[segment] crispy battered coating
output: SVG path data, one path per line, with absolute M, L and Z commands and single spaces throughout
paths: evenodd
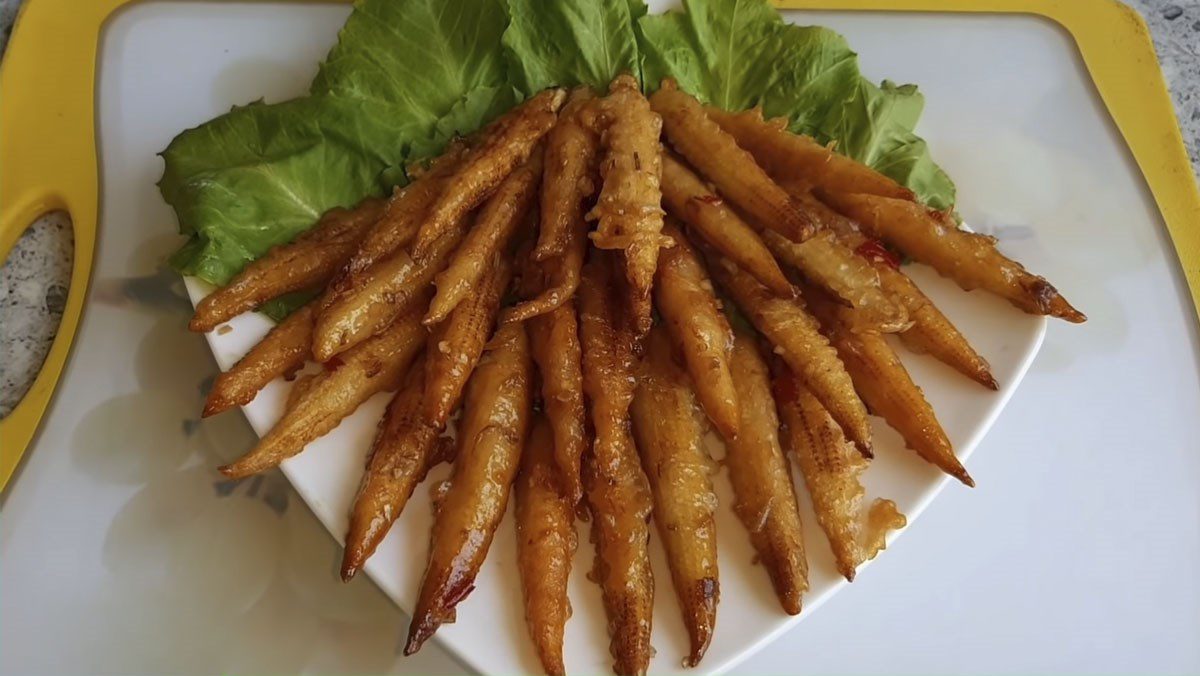
M 276 378 L 293 373 L 302 367 L 311 355 L 314 309 L 311 302 L 294 312 L 282 322 L 273 327 L 270 332 L 231 368 L 217 376 L 207 397 L 202 417 L 207 417 L 224 411 L 235 406 L 245 405 L 252 401 L 260 390 Z
M 807 239 L 814 231 L 812 220 L 733 138 L 706 115 L 703 106 L 693 97 L 679 90 L 669 81 L 651 97 L 651 106 L 663 117 L 663 127 L 672 146 L 702 175 L 716 185 L 718 191 L 763 227 L 772 229 L 795 241 Z
M 798 505 L 789 467 L 778 437 L 779 422 L 772 394 L 768 369 L 752 337 L 740 333 L 736 335 L 732 361 L 741 414 L 741 435 L 726 444 L 725 462 L 735 494 L 734 511 L 749 532 L 752 544 L 762 564 L 770 576 L 777 596 L 785 612 L 794 616 L 801 611 L 803 593 L 808 589 L 808 571 Z
M 548 89 L 534 96 L 496 121 L 485 131 L 481 142 L 469 152 L 462 165 L 449 180 L 446 187 L 430 209 L 428 216 L 417 233 L 412 252 L 413 258 L 424 258 L 440 238 L 471 211 L 483 203 L 508 175 L 529 157 L 537 143 L 554 125 L 558 111 L 567 96 L 563 89 Z
M 439 429 L 427 423 L 421 413 L 424 390 L 424 360 L 417 360 L 410 370 L 405 385 L 394 396 L 380 421 L 363 476 L 351 510 L 340 575 L 345 582 L 351 580 L 374 552 L 404 509 L 415 488 L 425 477 L 428 470 L 437 459 Z
M 712 283 L 697 253 L 683 234 L 671 223 L 664 231 L 676 241 L 675 246 L 664 251 L 658 272 L 655 298 L 660 314 L 681 352 L 704 411 L 722 437 L 728 439 L 738 434 L 739 416 L 735 389 L 729 365 L 733 342 L 733 333 L 715 295 Z
M 774 347 L 775 351 L 813 392 L 863 454 L 870 457 L 871 441 L 866 409 L 836 351 L 819 329 L 818 323 L 806 310 L 801 299 L 779 299 L 730 262 L 720 259 L 711 268 L 714 276 L 752 323 Z
M 461 303 L 473 293 L 479 293 L 482 280 L 494 257 L 507 255 L 510 243 L 522 224 L 527 222 L 526 217 L 536 198 L 541 174 L 541 156 L 536 150 L 528 161 L 507 177 L 479 213 L 472 228 L 454 253 L 447 269 L 438 274 L 435 280 L 437 291 L 425 319 L 427 325 L 440 323 Z
M 669 245 L 669 240 L 661 235 L 663 216 L 661 205 L 661 146 L 659 140 L 662 122 L 641 93 L 637 81 L 629 75 L 621 75 L 612 82 L 609 95 L 598 103 L 603 153 L 600 168 L 603 185 L 595 206 L 586 217 L 599 222 L 591 238 L 597 248 L 623 250 L 630 297 L 628 305 L 633 328 L 642 336 L 649 328 L 651 323 L 651 291 L 660 248 Z
M 793 196 L 807 206 L 822 226 L 836 233 L 840 242 L 874 267 L 878 275 L 881 289 L 894 301 L 905 308 L 912 325 L 899 334 L 901 342 L 914 352 L 927 353 L 989 389 L 998 390 L 998 384 L 992 375 L 988 362 L 979 355 L 954 325 L 899 267 L 881 243 L 862 234 L 854 223 L 818 200 L 805 185 L 785 186 Z
M 699 234 L 710 246 L 754 276 L 758 281 L 780 296 L 790 297 L 793 293 L 792 287 L 770 251 L 754 229 L 729 208 L 720 197 L 708 188 L 700 178 L 677 157 L 669 153 L 664 156 L 663 169 L 663 199 L 671 213 L 688 224 L 693 232 Z
M 974 482 L 955 455 L 950 442 L 921 390 L 913 381 L 894 351 L 881 335 L 852 331 L 853 319 L 846 316 L 854 311 L 841 308 L 821 297 L 819 292 L 806 290 L 806 297 L 810 298 L 810 306 L 819 318 L 861 397 L 873 413 L 880 416 L 903 437 L 907 445 L 924 459 L 968 486 L 974 487 Z
M 538 263 L 530 257 L 523 276 L 538 280 L 538 288 L 525 289 L 526 300 L 505 310 L 500 321 L 504 323 L 527 320 L 540 315 L 551 312 L 570 301 L 579 286 L 580 275 L 588 246 L 587 225 L 581 218 L 569 234 L 562 256 Z
M 719 592 L 715 514 L 717 499 L 710 476 L 715 466 L 702 444 L 706 426 L 686 373 L 679 365 L 664 327 L 659 324 L 648 335 L 646 352 L 640 365 L 638 386 L 631 407 L 636 441 L 654 500 L 654 519 L 664 544 L 676 594 L 690 639 L 690 651 L 684 662 L 684 666 L 696 666 L 707 650 L 714 629 Z
M 951 227 L 920 205 L 912 202 L 862 194 L 822 193 L 818 196 L 835 209 L 858 222 L 872 235 L 887 242 L 915 261 L 926 263 L 967 290 L 980 288 L 1000 296 L 1027 313 L 1058 317 L 1074 323 L 1086 322 L 1086 316 L 1071 306 L 1047 280 L 1026 271 L 1024 267 L 999 253 L 992 238 Z
M 448 490 L 444 493 L 432 527 L 429 558 L 404 651 L 406 655 L 414 654 L 442 623 L 453 620 L 456 606 L 471 592 L 496 530 L 505 513 L 529 429 L 532 412 L 533 369 L 524 325 L 508 324 L 498 330 L 470 381 L 458 437 L 458 449 Z
M 427 422 L 441 429 L 456 407 L 491 335 L 500 304 L 511 280 L 511 265 L 506 257 L 496 254 L 493 258 L 478 293 L 459 305 L 444 322 L 437 326 L 430 337 L 430 348 L 426 361 L 426 388 L 424 414 Z
M 515 515 L 517 538 L 517 561 L 521 579 L 526 622 L 546 676 L 565 676 L 562 651 L 565 624 L 571 614 L 568 585 L 573 556 L 577 547 L 577 537 L 574 522 L 574 506 L 554 459 L 554 438 L 545 417 L 537 414 L 524 452 L 515 486 Z
M 880 332 L 900 332 L 912 326 L 906 309 L 881 290 L 879 275 L 871 263 L 840 243 L 832 231 L 821 231 L 803 243 L 795 243 L 773 232 L 763 232 L 763 239 L 777 258 L 797 270 L 809 281 L 857 310 L 856 317 L 861 320 L 859 327 Z
M 840 154 L 809 137 L 788 132 L 786 119 L 763 120 L 761 108 L 732 113 L 709 107 L 705 111 L 723 130 L 732 135 L 740 146 L 750 152 L 758 163 L 778 180 L 801 179 L 831 191 L 874 194 L 908 200 L 916 199 L 912 191 L 866 165 Z
M 546 315 L 530 320 L 528 327 L 534 357 L 542 377 L 542 391 L 545 410 L 550 418 L 555 442 L 555 460 L 573 504 L 579 504 L 582 497 L 582 458 L 588 447 L 582 380 L 582 353 L 578 335 L 578 323 L 574 303 L 569 303 Z
M 534 260 L 545 261 L 564 255 L 568 248 L 568 241 L 584 219 L 585 201 L 593 195 L 597 187 L 595 179 L 598 145 L 596 135 L 582 120 L 582 114 L 595 98 L 588 86 L 581 86 L 572 91 L 553 129 L 548 133 L 545 143 L 545 159 L 540 200 L 540 225 L 537 245 L 532 253 Z
M 330 431 L 374 394 L 396 388 L 411 362 L 424 344 L 426 337 L 424 328 L 420 324 L 420 313 L 413 311 L 395 321 L 388 329 L 330 362 L 304 394 L 249 453 L 236 461 L 220 468 L 221 473 L 230 478 L 241 478 L 276 466 L 284 460 L 301 452 L 306 445 Z
M 364 274 L 371 266 L 408 247 L 414 238 L 430 207 L 445 188 L 448 178 L 460 165 L 465 148 L 461 143 L 453 143 L 443 155 L 436 159 L 427 171 L 417 176 L 412 183 L 394 190 L 381 217 L 364 237 L 355 252 L 331 282 L 324 301 L 324 307 L 363 283 L 366 278 Z
M 238 315 L 257 308 L 268 301 L 286 293 L 319 287 L 327 282 L 355 251 L 360 241 L 384 211 L 384 201 L 369 197 L 351 210 L 336 208 L 324 214 L 315 226 L 290 243 L 273 248 L 262 257 L 250 263 L 226 285 L 210 294 L 198 303 L 189 325 L 191 331 L 207 332 Z
M 864 559 L 862 548 L 862 498 L 865 492 L 858 478 L 868 463 L 845 438 L 840 428 L 812 393 L 780 361 L 775 362 L 773 386 L 777 405 L 783 424 L 784 446 L 797 461 L 805 480 L 818 521 L 831 546 L 838 571 L 849 581 L 853 581 L 857 567 Z
M 465 217 L 438 240 L 423 259 L 413 259 L 402 250 L 369 268 L 362 283 L 327 305 L 318 313 L 314 333 L 313 355 L 319 361 L 323 361 L 360 343 L 388 327 L 397 317 L 411 309 L 426 304 L 414 302 L 430 288 L 435 275 L 442 270 L 468 230 Z
M 585 492 L 592 517 L 593 536 L 597 549 L 595 577 L 601 588 L 611 636 L 610 648 L 616 674 L 645 674 L 652 652 L 650 642 L 654 585 L 648 550 L 651 497 L 630 430 L 629 409 L 633 394 L 633 337 L 630 330 L 623 327 L 607 261 L 601 256 L 585 265 L 580 291 L 581 339 L 583 347 L 584 386 L 595 434 L 593 451 L 584 461 Z

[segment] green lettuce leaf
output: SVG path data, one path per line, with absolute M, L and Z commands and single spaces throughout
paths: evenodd
M 648 91 L 669 76 L 704 101 L 732 110 L 761 105 L 768 116 L 787 116 L 792 130 L 810 134 L 910 187 L 932 207 L 952 206 L 955 188 L 914 130 L 924 104 L 914 86 L 873 85 L 859 74 L 856 56 L 841 36 L 824 28 L 786 25 L 766 0 L 686 0 L 684 10 L 648 17 L 643 0 L 359 0 L 305 97 L 277 104 L 251 103 L 177 136 L 162 153 L 166 167 L 159 186 L 165 200 L 175 208 L 182 232 L 190 238 L 170 261 L 180 271 L 220 285 L 269 248 L 291 240 L 332 207 L 350 205 L 406 181 L 405 167 L 413 161 L 437 155 L 451 138 L 473 132 L 532 93 L 552 85 L 605 87 L 612 77 L 627 70 L 640 76 Z M 290 297 L 271 306 L 272 315 L 281 316 L 298 302 Z
M 855 55 L 840 35 L 824 28 L 787 25 L 768 3 L 757 0 L 687 0 L 685 10 L 644 17 L 639 22 L 645 61 L 643 67 L 647 87 L 653 91 L 664 78 L 673 77 L 682 89 L 715 106 L 730 110 L 740 110 L 761 105 L 768 116 L 786 116 L 803 129 L 809 129 L 830 114 L 830 110 L 852 95 L 859 75 Z
M 735 111 L 760 105 L 768 117 L 787 117 L 791 130 L 812 135 L 824 141 L 836 141 L 837 150 L 869 165 L 914 190 L 923 201 L 938 209 L 953 206 L 954 184 L 932 160 L 926 143 L 913 133 L 923 107 L 923 99 L 913 84 L 900 87 L 886 81 L 880 88 L 861 76 L 855 55 L 841 35 L 824 28 L 787 25 L 769 4 L 760 0 L 684 0 L 684 9 L 639 20 L 646 86 L 653 89 L 665 78 L 673 77 L 683 89 L 712 105 Z
M 947 175 L 932 160 L 926 143 L 912 132 L 924 108 L 924 99 L 915 85 L 898 86 L 886 80 L 878 87 L 861 77 L 855 94 L 823 122 L 814 134 L 823 140 L 835 142 L 837 150 L 867 164 L 913 190 L 922 201 L 937 210 L 954 206 L 955 187 Z
M 515 103 L 500 39 L 508 21 L 499 0 L 360 0 L 340 33 L 338 43 L 321 67 L 307 97 L 272 105 L 255 102 L 177 136 L 163 153 L 165 171 L 159 186 L 165 200 L 175 208 L 187 242 L 170 260 L 178 270 L 220 285 L 271 247 L 288 241 L 313 224 L 324 210 L 349 205 L 403 181 L 403 167 L 411 158 L 437 152 L 454 134 L 473 130 Z
M 509 61 L 509 71 L 514 85 L 528 96 L 551 86 L 584 84 L 603 92 L 614 77 L 627 71 L 640 78 L 639 48 L 633 22 L 646 13 L 646 5 L 634 0 L 505 0 L 510 22 L 503 38 Z

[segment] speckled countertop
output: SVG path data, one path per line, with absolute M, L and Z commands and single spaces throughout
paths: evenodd
M 12 410 L 31 383 L 55 335 L 64 305 L 69 281 L 73 243 L 69 220 L 62 214 L 51 214 L 35 223 L 20 240 L 0 270 L 0 418 Z M 1141 12 L 1149 24 L 1174 101 L 1194 169 L 1200 176 L 1200 0 L 1129 0 L 1129 4 Z M 0 53 L 5 46 L 20 0 L 0 0 Z

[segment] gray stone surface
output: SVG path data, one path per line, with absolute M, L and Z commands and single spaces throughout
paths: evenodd
M 0 270 L 0 418 L 7 414 L 28 388 L 47 352 L 56 332 L 70 275 L 72 238 L 70 226 L 63 215 L 55 215 L 39 220 L 27 231 Z M 1150 27 L 1179 118 L 1194 170 L 1200 176 L 1200 0 L 1128 0 L 1128 4 L 1141 12 Z M 0 54 L 6 45 L 19 0 L 0 0 Z

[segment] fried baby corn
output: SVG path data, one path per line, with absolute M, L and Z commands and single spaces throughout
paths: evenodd
M 855 388 L 872 412 L 881 417 L 903 437 L 907 445 L 924 459 L 968 486 L 974 487 L 974 482 L 955 455 L 953 449 L 932 408 L 884 337 L 880 335 L 852 330 L 853 319 L 846 316 L 853 311 L 838 307 L 829 301 L 821 298 L 819 292 L 805 289 L 812 311 L 816 314 L 854 383 Z
M 664 251 L 660 262 L 655 291 L 656 304 L 668 329 L 681 350 L 697 394 L 706 414 L 722 437 L 728 439 L 737 436 L 739 421 L 737 399 L 729 364 L 733 341 L 733 333 L 715 295 L 713 286 L 698 255 L 686 238 L 673 224 L 669 224 L 664 232 L 675 240 L 675 246 Z
M 554 459 L 554 438 L 545 417 L 537 415 L 524 451 L 515 485 L 515 516 L 517 539 L 517 562 L 520 573 L 527 626 L 543 669 L 548 676 L 564 676 L 563 641 L 565 625 L 571 614 L 568 585 L 573 556 L 577 547 L 574 506 Z
M 449 180 L 445 188 L 431 208 L 425 221 L 417 233 L 412 252 L 413 258 L 424 258 L 433 248 L 436 242 L 470 212 L 486 200 L 506 176 L 527 159 L 537 143 L 554 125 L 558 111 L 567 96 L 563 89 L 548 89 L 534 96 L 496 121 L 485 131 L 482 142 L 470 151 L 460 167 Z
M 369 268 L 362 283 L 326 306 L 318 314 L 314 332 L 313 355 L 319 361 L 325 362 L 331 357 L 356 345 L 385 329 L 401 314 L 424 303 L 415 303 L 416 299 L 427 291 L 436 274 L 442 270 L 465 235 L 468 228 L 465 219 L 456 224 L 438 240 L 423 259 L 414 259 L 401 251 Z
M 767 366 L 751 336 L 739 332 L 735 338 L 732 362 L 741 415 L 741 435 L 726 444 L 725 465 L 728 469 L 735 496 L 734 511 L 749 532 L 752 544 L 762 564 L 769 574 L 776 594 L 785 612 L 794 616 L 801 611 L 802 597 L 808 586 L 808 571 L 798 505 L 788 463 L 778 437 L 779 424 Z
M 775 399 L 782 422 L 783 446 L 797 461 L 811 497 L 818 522 L 830 544 L 838 571 L 849 581 L 854 581 L 857 567 L 864 561 L 873 557 L 879 548 L 866 542 L 875 535 L 865 530 L 862 502 L 864 490 L 858 478 L 868 464 L 845 438 L 840 428 L 814 396 L 780 360 L 773 364 Z M 897 514 L 900 519 L 881 522 L 889 529 L 904 526 L 904 517 Z M 870 511 L 878 513 L 884 501 L 877 501 Z
M 394 191 L 381 217 L 365 236 L 350 259 L 332 281 L 324 299 L 324 307 L 362 283 L 365 278 L 364 273 L 373 265 L 408 247 L 414 238 L 428 210 L 444 189 L 448 178 L 460 165 L 465 148 L 462 144 L 455 143 L 424 172 L 411 183 Z
M 887 242 L 912 259 L 929 265 L 967 290 L 980 288 L 1000 296 L 1027 313 L 1058 317 L 1074 323 L 1086 322 L 1086 316 L 1071 306 L 1047 280 L 1026 271 L 1024 267 L 997 252 L 993 238 L 951 227 L 916 203 L 871 195 L 838 193 L 822 193 L 818 196 L 835 209 L 858 222 L 872 235 Z
M 750 152 L 761 166 L 779 181 L 800 179 L 831 191 L 875 194 L 900 199 L 911 200 L 915 198 L 913 192 L 892 179 L 859 162 L 835 152 L 832 148 L 820 144 L 810 137 L 787 132 L 787 119 L 764 120 L 760 108 L 734 113 L 708 107 L 705 112 L 726 132 L 734 137 L 739 146 Z
M 860 327 L 881 332 L 897 332 L 912 326 L 906 308 L 885 294 L 881 287 L 878 273 L 870 262 L 837 241 L 837 235 L 830 231 L 821 231 L 803 243 L 795 243 L 773 232 L 764 231 L 763 240 L 777 258 L 798 271 L 811 283 L 829 292 L 842 301 L 857 310 L 856 317 L 860 320 Z
M 577 310 L 573 299 L 548 313 L 532 318 L 527 323 L 532 355 L 540 373 L 543 406 L 550 423 L 554 439 L 554 457 L 565 489 L 573 505 L 579 504 L 582 497 L 582 458 L 588 447 L 582 371 L 582 351 L 580 343 Z
M 306 445 L 330 431 L 374 394 L 396 388 L 411 362 L 425 342 L 426 334 L 420 323 L 420 312 L 410 311 L 407 315 L 400 317 L 386 330 L 326 365 L 326 370 L 317 377 L 304 394 L 247 455 L 219 469 L 229 478 L 241 478 L 273 467 L 302 451 Z
M 695 666 L 707 650 L 714 629 L 719 592 L 715 514 L 717 499 L 710 476 L 715 466 L 702 444 L 706 426 L 685 371 L 679 366 L 665 329 L 659 324 L 648 334 L 646 352 L 639 368 L 639 381 L 631 408 L 637 445 L 654 500 L 654 520 L 664 544 L 676 594 L 690 639 L 690 651 L 684 662 L 685 666 Z
M 823 227 L 835 232 L 842 243 L 874 267 L 878 275 L 881 289 L 888 297 L 905 308 L 912 325 L 899 334 L 901 342 L 915 352 L 926 353 L 990 389 L 997 390 L 998 385 L 991 372 L 989 364 L 970 344 L 954 325 L 899 267 L 898 262 L 879 241 L 864 236 L 849 219 L 833 210 L 811 194 L 806 186 L 791 186 L 784 184 L 790 193 L 810 210 Z
M 294 312 L 270 330 L 267 335 L 237 362 L 233 367 L 217 376 L 207 397 L 201 417 L 206 417 L 217 414 L 236 406 L 249 404 L 265 386 L 276 378 L 293 373 L 301 368 L 311 355 L 314 309 L 311 302 Z
M 611 636 L 610 649 L 617 674 L 645 674 L 652 652 L 650 642 L 654 585 L 648 550 L 651 497 L 630 430 L 629 409 L 633 394 L 633 338 L 630 331 L 622 326 L 619 304 L 613 294 L 612 275 L 607 268 L 609 262 L 602 256 L 585 266 L 579 293 L 585 393 L 588 397 L 595 436 L 593 451 L 585 461 L 585 486 L 597 551 L 595 577 L 601 588 Z
M 744 269 L 778 295 L 790 297 L 793 292 L 791 285 L 768 248 L 753 227 L 746 223 L 717 195 L 708 188 L 700 178 L 671 153 L 664 155 L 663 168 L 663 200 L 672 214 L 687 223 L 706 243 Z
M 480 291 L 480 284 L 494 257 L 507 255 L 511 240 L 525 221 L 526 217 L 536 198 L 541 175 L 541 156 L 536 150 L 528 161 L 509 175 L 502 183 L 477 216 L 474 227 L 469 231 L 451 259 L 448 267 L 434 278 L 437 291 L 425 319 L 427 326 L 443 321 L 467 296 Z
M 511 265 L 504 256 L 495 255 L 485 275 L 480 291 L 458 306 L 445 321 L 436 327 L 430 337 L 430 347 L 426 360 L 426 388 L 424 414 L 427 422 L 436 427 L 441 428 L 457 406 L 491 334 L 501 301 L 508 288 L 511 277 Z
M 532 411 L 533 370 L 525 328 L 521 323 L 502 326 L 491 341 L 469 385 L 458 437 L 458 446 L 452 477 L 435 515 L 428 563 L 414 612 L 404 653 L 411 656 L 444 622 L 453 620 L 456 606 L 474 589 L 474 582 L 505 511 L 527 437 Z
M 418 359 L 410 370 L 404 386 L 395 394 L 379 423 L 363 476 L 351 510 L 341 567 L 341 576 L 344 581 L 351 580 L 374 552 L 404 509 L 416 486 L 421 482 L 436 459 L 440 430 L 426 422 L 421 411 L 424 392 L 424 363 Z
M 746 273 L 722 258 L 711 267 L 714 276 L 752 323 L 774 347 L 775 351 L 813 392 L 863 454 L 869 456 L 871 452 L 871 441 L 866 409 L 836 351 L 819 329 L 818 323 L 806 310 L 801 299 L 778 299 Z
M 198 303 L 189 325 L 191 331 L 207 332 L 238 315 L 257 308 L 268 301 L 286 293 L 314 288 L 326 283 L 350 257 L 367 231 L 380 217 L 384 210 L 384 200 L 369 198 L 350 210 L 337 208 L 326 213 L 315 226 L 290 243 L 273 248 L 262 257 L 250 263 L 226 285 L 210 294 Z
M 571 300 L 579 285 L 580 275 L 588 247 L 587 224 L 581 218 L 569 233 L 563 254 L 559 257 L 538 263 L 531 258 L 523 276 L 538 280 L 537 288 L 530 287 L 525 290 L 528 295 L 526 300 L 505 310 L 502 315 L 501 322 L 523 321 L 553 311 Z
M 581 86 L 572 91 L 555 125 L 547 135 L 545 142 L 545 158 L 540 199 L 540 224 L 537 245 L 532 254 L 535 260 L 544 261 L 564 255 L 577 224 L 584 219 L 585 201 L 597 190 L 594 178 L 598 144 L 595 133 L 584 124 L 581 115 L 594 97 L 589 87 Z
M 774 230 L 794 241 L 806 240 L 814 231 L 812 220 L 767 174 L 735 140 L 708 117 L 700 103 L 692 96 L 677 89 L 669 80 L 651 98 L 651 106 L 663 118 L 663 127 L 670 144 L 702 175 L 716 185 L 718 191 L 763 227 Z
M 597 103 L 603 150 L 600 168 L 603 183 L 597 202 L 586 218 L 598 221 L 596 231 L 591 234 L 592 241 L 599 249 L 620 249 L 624 252 L 625 274 L 629 288 L 629 311 L 632 324 L 638 335 L 643 335 L 651 325 L 651 292 L 660 248 L 669 244 L 669 240 L 661 235 L 663 216 L 661 205 L 661 147 L 659 139 L 662 122 L 640 91 L 637 81 L 629 75 L 620 75 L 611 83 L 609 95 Z

